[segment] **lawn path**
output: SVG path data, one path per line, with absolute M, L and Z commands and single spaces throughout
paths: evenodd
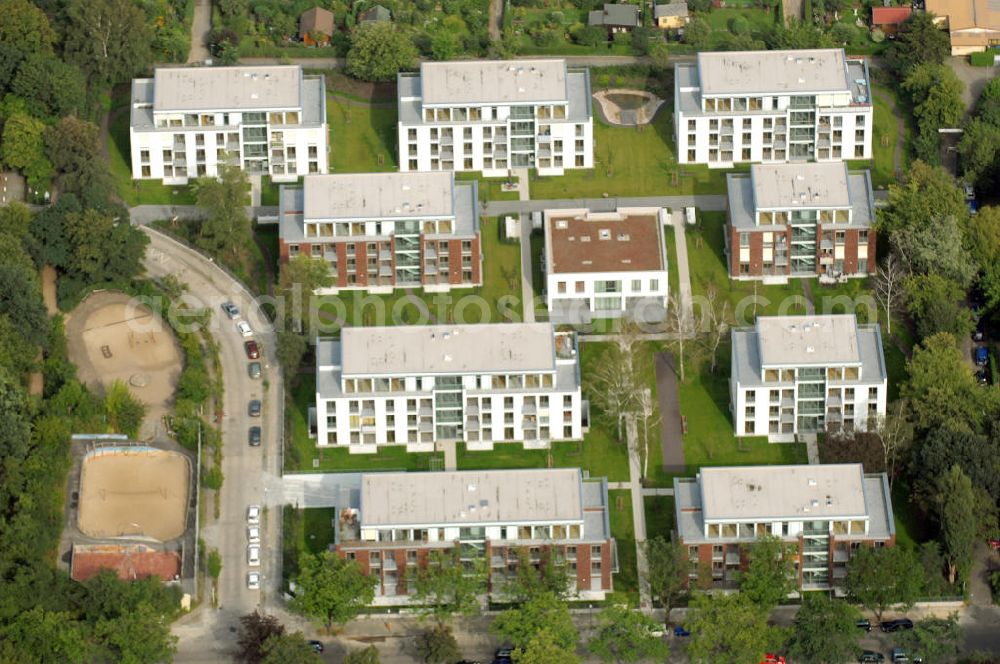
M 635 417 L 631 417 L 627 420 L 626 427 L 629 456 L 629 465 L 631 501 L 636 552 L 636 564 L 639 594 L 639 610 L 648 611 L 652 609 L 651 593 L 648 578 L 649 572 L 645 549 L 646 537 L 645 506 L 641 481 L 641 466 L 638 450 L 639 441 Z
M 887 94 L 883 91 L 872 88 L 873 95 L 887 105 L 893 116 L 896 120 L 897 128 L 897 135 L 893 158 L 894 175 L 898 180 L 902 172 L 902 166 L 903 148 L 905 144 L 905 121 L 900 115 L 896 108 L 895 101 L 892 96 Z
M 208 37 L 211 30 L 212 7 L 211 0 L 196 0 L 191 29 L 191 43 L 187 63 L 203 62 L 209 58 Z

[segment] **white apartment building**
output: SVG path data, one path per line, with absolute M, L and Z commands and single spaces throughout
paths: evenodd
M 842 48 L 803 50 L 699 53 L 695 63 L 675 64 L 675 128 L 679 163 L 729 168 L 735 163 L 868 159 L 872 157 L 873 108 L 866 60 L 847 58 Z
M 561 175 L 566 168 L 590 168 L 594 165 L 589 70 L 568 70 L 565 60 L 518 60 L 514 61 L 477 61 L 423 62 L 419 74 L 401 73 L 398 78 L 398 109 L 399 165 L 401 171 L 480 171 L 487 177 L 505 176 L 513 168 L 536 168 L 541 175 Z
M 282 187 L 279 202 L 279 255 L 283 262 L 302 254 L 328 262 L 333 283 L 330 288 L 319 289 L 320 293 L 336 293 L 342 290 L 367 290 L 373 293 L 391 293 L 395 287 L 420 287 L 429 292 L 444 292 L 453 287 L 472 287 L 482 284 L 477 182 L 456 182 L 454 172 L 428 173 L 376 173 L 309 175 L 304 177 L 302 188 Z
M 758 317 L 753 328 L 734 329 L 732 333 L 732 359 L 730 389 L 732 415 L 736 436 L 767 436 L 770 442 L 789 442 L 799 434 L 812 434 L 828 430 L 867 430 L 871 419 L 885 415 L 887 394 L 887 376 L 879 328 L 875 325 L 861 325 L 854 314 Z
M 153 78 L 133 79 L 131 94 L 130 147 L 133 179 L 160 179 L 166 184 L 186 184 L 190 178 L 217 175 L 219 164 L 236 164 L 248 173 L 269 175 L 276 181 L 294 181 L 302 174 L 328 172 L 328 151 L 324 80 L 322 76 L 305 76 L 300 66 L 157 67 Z
M 406 445 L 409 451 L 433 451 L 435 440 L 463 440 L 469 449 L 492 449 L 494 442 L 523 442 L 526 448 L 547 448 L 551 440 L 582 439 L 585 404 L 581 397 L 580 369 L 574 334 L 556 331 L 550 323 L 512 323 L 506 324 L 449 325 L 343 328 L 339 340 L 317 339 L 316 431 L 319 447 L 346 447 L 353 453 L 373 452 L 385 445 Z
M 546 301 L 551 320 L 570 323 L 587 322 L 594 318 L 627 316 L 647 322 L 661 321 L 665 317 L 668 292 L 667 261 L 662 227 L 665 211 L 660 208 L 624 208 L 602 213 L 584 209 L 549 210 L 544 213 Z

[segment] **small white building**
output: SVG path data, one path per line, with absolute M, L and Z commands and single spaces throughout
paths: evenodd
M 867 430 L 872 419 L 886 415 L 887 375 L 878 325 L 861 325 L 854 314 L 837 315 L 759 316 L 754 327 L 733 330 L 730 390 L 732 414 L 736 436 L 767 436 L 771 442 L 787 442 L 795 440 L 796 435 L 839 430 Z
M 675 131 L 679 164 L 706 164 L 711 167 L 728 168 L 739 162 L 832 161 L 872 158 L 873 106 L 866 60 L 846 57 L 843 49 L 811 49 L 804 50 L 729 52 L 701 52 L 694 63 L 675 64 Z
M 250 174 L 270 175 L 275 181 L 295 181 L 300 175 L 328 172 L 328 150 L 324 78 L 320 76 L 305 76 L 300 66 L 236 66 L 232 67 L 184 67 L 156 68 L 153 78 L 133 79 L 131 93 L 130 148 L 133 178 L 162 180 L 166 184 L 186 184 L 190 178 L 217 175 L 220 163 L 237 165 Z
M 487 177 L 505 176 L 514 168 L 534 168 L 542 175 L 561 175 L 565 168 L 590 168 L 594 165 L 589 70 L 570 70 L 564 60 L 518 60 L 514 61 L 462 61 L 421 63 L 420 73 L 400 73 L 398 79 L 398 126 L 399 166 L 401 171 L 480 171 Z
M 613 212 L 599 213 L 586 209 L 546 210 L 544 219 L 546 303 L 553 321 L 572 323 L 587 322 L 593 318 L 619 317 L 625 315 L 637 320 L 651 322 L 664 320 L 668 290 L 667 263 L 660 208 L 620 208 Z
M 550 323 L 511 323 L 501 324 L 376 327 L 344 327 L 339 340 L 318 339 L 316 349 L 316 404 L 317 444 L 321 447 L 346 447 L 353 453 L 375 452 L 382 445 L 406 445 L 409 451 L 433 451 L 435 441 L 450 440 L 464 441 L 470 449 L 492 449 L 494 442 L 523 442 L 527 448 L 546 448 L 552 440 L 581 440 L 585 407 L 581 397 L 580 369 L 574 334 L 555 331 Z

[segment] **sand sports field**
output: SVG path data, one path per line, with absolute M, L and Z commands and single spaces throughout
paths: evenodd
M 128 386 L 133 395 L 148 406 L 140 437 L 148 440 L 156 433 L 164 415 L 169 413 L 175 389 L 182 367 L 182 353 L 168 325 L 148 308 L 133 301 L 129 295 L 115 291 L 94 293 L 77 306 L 67 319 L 66 327 L 70 358 L 77 366 L 79 379 L 92 388 L 106 389 L 113 381 L 120 380 Z
M 187 506 L 190 489 L 191 468 L 189 459 L 183 454 L 146 447 L 108 447 L 89 452 L 83 460 L 81 472 L 78 528 L 88 537 L 99 538 L 145 536 L 160 541 L 169 541 L 182 535 L 186 527 Z

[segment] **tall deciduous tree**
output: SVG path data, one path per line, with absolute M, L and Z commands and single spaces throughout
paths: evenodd
M 207 216 L 202 223 L 196 241 L 198 245 L 213 254 L 218 255 L 228 251 L 233 258 L 238 257 L 241 248 L 249 245 L 252 240 L 251 225 L 245 208 L 248 204 L 249 181 L 245 173 L 236 166 L 226 165 L 220 167 L 218 178 L 200 178 L 195 185 L 198 205 L 205 210 Z
M 548 631 L 549 639 L 561 648 L 568 650 L 574 647 L 578 639 L 578 634 L 566 604 L 553 593 L 543 592 L 531 598 L 518 607 L 506 610 L 499 615 L 490 626 L 490 630 L 495 634 L 511 642 L 516 646 L 523 648 L 544 629 Z
M 900 646 L 922 655 L 927 662 L 950 661 L 960 652 L 963 639 L 963 631 L 958 619 L 958 613 L 952 613 L 946 618 L 931 617 L 915 622 L 913 629 L 900 632 L 897 637 Z
M 347 73 L 356 78 L 369 81 L 393 81 L 400 70 L 410 69 L 414 64 L 417 56 L 416 48 L 408 36 L 389 22 L 364 23 L 351 33 L 351 47 L 347 54 L 346 63 Z
M 918 336 L 922 339 L 941 332 L 947 332 L 957 338 L 963 338 L 973 330 L 975 325 L 971 311 L 965 305 L 965 291 L 960 285 L 935 273 L 910 276 L 905 281 L 906 299 L 907 309 L 916 326 Z
M 319 664 L 323 661 L 320 656 L 305 638 L 301 631 L 271 636 L 263 643 L 261 664 Z
M 147 68 L 151 60 L 151 46 L 153 35 L 142 9 L 131 0 L 70 0 L 66 8 L 67 24 L 65 50 L 67 57 L 87 72 L 90 79 L 95 84 L 104 86 L 126 81 Z
M 364 575 L 356 562 L 343 560 L 335 552 L 323 552 L 317 555 L 305 555 L 300 558 L 298 575 L 295 582 L 300 589 L 289 605 L 292 610 L 304 615 L 321 620 L 328 629 L 334 624 L 341 624 L 351 619 L 365 606 L 370 605 L 374 598 L 375 578 Z
M 853 661 L 861 651 L 858 645 L 858 630 L 855 623 L 858 618 L 858 611 L 845 601 L 833 599 L 822 593 L 806 593 L 794 623 L 788 655 L 798 660 L 820 664 L 839 664 L 846 661 Z
M 570 577 L 565 561 L 553 551 L 548 551 L 537 567 L 531 560 L 529 552 L 525 549 L 520 549 L 517 554 L 519 562 L 516 577 L 504 584 L 502 588 L 502 594 L 508 600 L 514 602 L 523 602 L 543 592 L 550 592 L 558 597 L 563 598 L 571 591 L 574 579 Z
M 417 641 L 417 652 L 426 664 L 451 664 L 461 659 L 461 652 L 450 626 L 446 624 L 437 623 L 420 635 Z
M 466 570 L 462 561 L 455 556 L 434 550 L 430 555 L 426 566 L 417 572 L 415 584 L 415 599 L 424 609 L 425 614 L 434 618 L 440 625 L 455 615 L 475 615 L 479 610 L 479 597 L 486 589 L 485 561 L 480 557 L 473 561 L 472 570 Z
M 240 617 L 240 626 L 237 641 L 236 658 L 245 664 L 259 664 L 264 657 L 263 646 L 268 639 L 285 634 L 285 627 L 276 616 L 262 613 L 258 610 Z
M 727 595 L 696 594 L 690 606 L 686 627 L 691 633 L 687 653 L 691 661 L 696 664 L 757 664 L 771 644 L 766 612 L 756 605 L 743 593 Z
M 108 387 L 105 397 L 105 407 L 108 418 L 108 424 L 112 431 L 125 434 L 132 438 L 136 437 L 142 424 L 146 409 L 145 404 L 134 396 L 124 382 L 116 380 Z
M 83 115 L 88 109 L 84 106 L 86 99 L 86 81 L 81 71 L 73 64 L 65 62 L 50 54 L 42 53 L 29 53 L 21 63 L 11 83 L 11 92 L 24 100 L 28 111 L 36 117 L 57 117 L 73 114 Z
M 513 660 L 515 664 L 579 664 L 580 658 L 575 654 L 573 645 L 563 645 L 557 641 L 553 632 L 547 626 L 542 626 L 538 633 L 534 634 L 524 646 L 514 651 Z
M 901 386 L 901 395 L 910 402 L 915 425 L 924 431 L 945 427 L 959 431 L 966 430 L 978 430 L 987 414 L 986 409 L 989 397 L 978 385 L 952 335 L 945 333 L 940 333 L 924 339 L 915 349 L 912 358 L 907 362 L 908 380 Z
M 922 591 L 922 571 L 918 560 L 913 552 L 898 546 L 880 548 L 861 547 L 848 563 L 845 587 L 849 596 L 875 614 L 876 619 L 881 622 L 884 611 L 893 606 L 912 607 Z
M 748 555 L 750 560 L 748 569 L 740 574 L 739 581 L 740 592 L 761 608 L 768 611 L 779 604 L 795 587 L 795 562 L 790 547 L 775 536 L 766 536 L 758 539 L 750 545 Z
M 95 625 L 95 634 L 110 660 L 124 664 L 144 664 L 148 662 L 169 661 L 176 651 L 177 637 L 171 634 L 170 625 L 165 616 L 147 603 L 140 603 L 131 610 L 112 618 L 100 618 Z
M 890 44 L 887 54 L 887 60 L 899 78 L 903 78 L 911 69 L 924 63 L 941 64 L 950 54 L 950 42 L 947 34 L 934 24 L 933 15 L 925 12 L 914 12 L 899 28 L 896 40 Z
M 13 662 L 31 662 L 35 664 L 82 664 L 91 660 L 93 655 L 88 632 L 85 625 L 73 619 L 69 612 L 50 612 L 39 605 L 14 617 L 12 621 L 0 627 L 0 661 Z
M 9 167 L 23 172 L 32 188 L 47 187 L 53 174 L 53 167 L 45 153 L 43 139 L 45 125 L 41 121 L 24 114 L 16 114 L 4 120 L 3 127 L 2 148 L 3 162 Z
M 289 329 L 313 335 L 310 304 L 312 295 L 317 289 L 331 286 L 334 282 L 329 263 L 321 258 L 300 254 L 281 266 L 279 274 L 279 292 L 283 299 L 284 315 Z
M 899 309 L 899 304 L 904 295 L 903 284 L 905 272 L 899 260 L 894 254 L 890 253 L 882 262 L 873 281 L 873 291 L 878 303 L 886 313 L 886 332 L 891 335 L 892 319 Z
M 622 605 L 610 605 L 599 614 L 597 630 L 588 643 L 589 650 L 605 662 L 613 662 L 620 664 L 635 662 L 646 659 L 663 662 L 668 653 L 668 648 L 658 634 L 661 627 L 657 622 L 648 616 Z
M 996 504 L 984 490 L 976 488 L 958 465 L 953 465 L 937 482 L 936 511 L 948 573 L 949 583 L 954 584 L 959 580 L 966 581 L 971 571 L 976 543 L 988 532 L 996 530 Z
M 23 57 L 30 53 L 50 54 L 57 37 L 44 12 L 29 0 L 0 0 L 0 16 L 4 17 L 0 24 L 0 43 L 7 45 Z
M 601 355 L 600 360 L 590 372 L 584 374 L 586 388 L 592 402 L 601 416 L 614 427 L 620 442 L 624 440 L 625 424 L 628 418 L 637 416 L 643 410 L 642 392 L 647 388 L 642 378 L 643 366 L 642 346 L 636 335 L 626 331 L 617 342 L 609 343 Z
M 688 578 L 689 562 L 685 549 L 682 545 L 668 540 L 660 535 L 646 541 L 646 554 L 648 565 L 648 580 L 653 597 L 658 598 L 668 614 L 674 601 L 681 593 Z
M 111 185 L 109 173 L 100 156 L 99 129 L 94 123 L 68 116 L 46 129 L 44 137 L 46 152 L 59 178 L 60 191 L 74 193 L 86 207 L 98 207 L 107 201 Z

